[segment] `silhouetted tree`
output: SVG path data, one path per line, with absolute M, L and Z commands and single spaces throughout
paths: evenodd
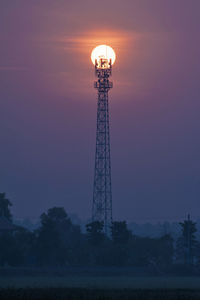
M 165 268 L 171 265 L 173 261 L 173 238 L 169 235 L 165 235 L 162 237 L 156 238 L 133 236 L 129 242 L 129 264 L 135 266 L 146 267 L 148 266 L 153 268 L 157 273 L 161 272 L 160 270 Z
M 88 259 L 88 263 L 91 265 L 106 265 L 107 257 L 106 253 L 106 249 L 108 249 L 105 244 L 107 241 L 107 239 L 103 231 L 104 227 L 104 222 L 95 221 L 88 224 L 86 224 L 86 235 L 87 245 Z
M 174 253 L 174 241 L 171 235 L 169 234 L 165 234 L 165 235 L 158 239 L 159 240 L 159 244 L 160 260 L 160 265 L 165 266 L 163 267 L 167 267 L 171 265 L 172 265 L 173 261 Z
M 11 232 L 6 232 L 0 235 L 0 266 L 17 266 L 21 265 L 22 260 L 22 256 L 20 252 L 19 248 L 17 245 L 16 240 Z
M 41 220 L 41 224 L 40 228 L 36 232 L 37 240 L 36 244 L 36 248 L 38 260 L 42 265 L 63 265 L 69 262 L 70 250 L 69 243 L 70 245 L 69 237 L 72 236 L 68 233 L 71 231 L 72 224 L 65 211 L 63 207 L 56 207 L 49 209 L 47 213 L 43 213 L 40 218 Z
M 111 227 L 111 231 L 112 241 L 116 244 L 123 244 L 127 243 L 131 236 L 131 231 L 128 230 L 127 226 L 126 221 L 113 221 Z
M 111 236 L 112 244 L 110 248 L 108 248 L 110 252 L 109 255 L 109 259 L 108 263 L 111 265 L 119 266 L 123 266 L 127 264 L 129 256 L 129 249 L 128 244 L 129 240 L 131 237 L 131 232 L 128 230 L 127 225 L 125 221 L 113 221 L 111 225 Z
M 8 219 L 10 221 L 12 221 L 12 215 L 10 211 L 10 206 L 11 208 L 12 204 L 9 199 L 6 198 L 6 194 L 4 193 L 0 193 L 0 217 L 4 217 Z
M 105 238 L 104 231 L 103 233 L 104 224 L 103 222 L 95 221 L 86 225 L 87 237 L 89 243 L 95 246 L 96 246 L 102 243 L 102 242 Z
M 148 266 L 150 262 L 151 256 L 150 252 L 153 252 L 150 250 L 152 247 L 152 239 L 148 237 L 141 237 L 133 235 L 133 236 L 129 242 L 129 265 L 136 266 L 145 267 L 143 266 Z
M 196 231 L 197 233 L 196 223 L 194 222 L 190 219 L 190 215 L 188 215 L 188 219 L 183 222 L 181 222 L 179 223 L 181 227 L 182 233 L 181 237 L 179 237 L 177 241 L 176 250 L 177 260 L 182 260 L 187 265 L 192 265 L 196 251 L 197 245 L 197 241 L 195 235 Z
M 36 238 L 35 233 L 30 231 L 27 229 L 20 226 L 19 225 L 17 229 L 13 234 L 13 236 L 15 240 L 16 244 L 20 257 L 20 264 L 23 265 L 34 265 L 36 261 L 35 252 L 35 248 Z

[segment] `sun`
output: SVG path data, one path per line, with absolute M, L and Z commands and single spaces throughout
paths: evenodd
M 116 55 L 115 52 L 110 46 L 106 45 L 100 45 L 96 47 L 95 47 L 92 52 L 91 55 L 91 59 L 93 64 L 95 65 L 95 63 L 96 59 L 98 64 L 100 60 L 101 59 L 107 59 L 109 62 L 111 59 L 111 64 L 113 65 L 116 59 Z

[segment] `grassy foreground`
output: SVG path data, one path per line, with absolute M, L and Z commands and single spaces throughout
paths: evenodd
M 0 277 L 0 288 L 73 288 L 96 289 L 161 289 L 186 289 L 195 290 L 200 289 L 200 277 L 145 277 L 123 276 L 93 276 L 84 275 L 80 276 L 66 276 L 62 277 L 56 276 L 41 276 L 13 277 Z
M 79 300 L 79 299 L 86 300 L 110 300 L 114 299 L 119 300 L 128 300 L 132 299 L 141 300 L 191 300 L 200 300 L 200 278 L 196 277 L 145 277 L 111 276 L 86 276 L 74 276 L 56 277 L 50 276 L 36 277 L 32 276 L 28 277 L 0 277 L 0 300 L 14 299 L 47 300 L 60 300 L 64 299 Z
M 199 300 L 200 298 L 200 291 L 190 290 L 152 290 L 135 290 L 123 289 L 125 290 L 117 289 L 109 289 L 105 290 L 101 289 L 85 289 L 47 288 L 26 288 L 22 289 L 0 289 L 0 300 L 15 299 L 28 300 L 26 299 L 35 300 L 65 300 L 63 299 L 77 300 L 81 299 L 82 300 L 118 300 L 161 300 Z

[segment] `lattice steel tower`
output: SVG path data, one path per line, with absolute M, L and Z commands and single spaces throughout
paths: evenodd
M 108 91 L 113 87 L 113 83 L 109 81 L 109 76 L 111 76 L 112 68 L 112 62 L 105 58 L 101 58 L 95 61 L 95 73 L 97 77 L 97 81 L 94 82 L 94 86 L 98 91 L 97 118 L 96 141 L 95 166 L 93 192 L 92 221 L 104 221 L 104 231 L 106 235 L 109 235 L 111 222 L 112 222 L 112 198 L 111 175 L 111 169 L 110 146 L 109 117 Z

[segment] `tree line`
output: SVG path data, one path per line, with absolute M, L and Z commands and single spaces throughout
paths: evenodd
M 181 236 L 175 241 L 170 234 L 165 234 L 158 238 L 144 237 L 136 236 L 133 232 L 128 229 L 126 221 L 113 221 L 111 225 L 109 237 L 105 236 L 103 222 L 92 222 L 86 225 L 86 233 L 82 232 L 79 225 L 74 225 L 63 207 L 54 207 L 49 209 L 40 216 L 40 225 L 36 230 L 31 231 L 21 226 L 17 226 L 13 224 L 13 218 L 9 208 L 13 205 L 6 197 L 5 193 L 0 193 L 0 266 L 16 266 L 42 267 L 46 266 L 50 267 L 61 266 L 104 266 L 153 268 L 156 270 L 166 270 L 171 267 L 180 266 L 192 266 L 198 269 L 200 265 L 200 243 L 196 238 L 196 223 L 191 220 L 188 215 L 188 219 L 180 223 L 181 229 Z M 13 225 L 12 229 L 1 228 L 1 222 L 6 221 Z

